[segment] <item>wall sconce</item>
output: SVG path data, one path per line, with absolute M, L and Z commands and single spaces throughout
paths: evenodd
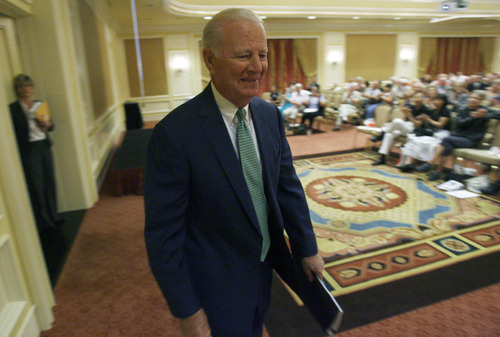
M 399 58 L 404 62 L 407 62 L 413 59 L 414 55 L 413 49 L 410 47 L 402 47 L 399 54 Z
M 186 55 L 182 54 L 177 54 L 179 55 L 173 55 L 170 64 L 171 69 L 173 70 L 176 75 L 184 75 L 185 73 L 189 68 L 189 60 Z
M 332 50 L 328 53 L 327 57 L 327 61 L 332 64 L 335 65 L 341 62 L 343 57 L 342 56 L 341 52 L 338 50 Z

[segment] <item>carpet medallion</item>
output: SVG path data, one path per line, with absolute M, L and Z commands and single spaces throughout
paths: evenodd
M 305 190 L 320 252 L 326 262 L 325 279 L 331 287 L 334 294 L 339 295 L 438 268 L 477 256 L 500 250 L 500 204 L 494 200 L 482 197 L 459 199 L 451 196 L 436 188 L 437 183 L 427 181 L 423 175 L 402 173 L 397 168 L 388 165 L 372 166 L 375 153 L 357 152 L 295 161 L 296 170 Z

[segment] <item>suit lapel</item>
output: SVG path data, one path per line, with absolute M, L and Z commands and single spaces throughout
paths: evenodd
M 258 220 L 255 211 L 248 188 L 245 181 L 241 167 L 230 138 L 226 127 L 212 93 L 210 85 L 204 91 L 200 106 L 203 107 L 200 115 L 202 118 L 202 128 L 205 132 L 208 140 L 219 162 L 225 173 L 227 179 L 232 186 L 242 206 L 256 228 L 259 228 Z
M 272 138 L 269 136 L 270 132 L 268 123 L 266 121 L 265 111 L 256 107 L 256 104 L 250 103 L 250 108 L 252 112 L 252 121 L 253 121 L 257 139 L 258 140 L 259 150 L 262 166 L 262 172 L 266 193 L 268 189 L 267 187 L 271 184 L 269 176 L 269 166 L 273 162 L 272 153 L 271 149 L 273 148 Z

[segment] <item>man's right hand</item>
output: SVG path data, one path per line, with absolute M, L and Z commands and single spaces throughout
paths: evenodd
M 211 337 L 211 332 L 207 317 L 203 309 L 201 309 L 191 316 L 186 318 L 180 319 L 180 326 L 183 336 L 188 337 Z

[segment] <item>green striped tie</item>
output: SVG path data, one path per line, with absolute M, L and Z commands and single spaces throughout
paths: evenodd
M 238 108 L 237 113 L 238 120 L 237 133 L 238 146 L 240 161 L 243 172 L 257 216 L 263 240 L 261 255 L 261 261 L 264 261 L 270 246 L 270 240 L 268 227 L 266 201 L 262 176 L 261 167 L 259 162 L 251 133 L 245 120 L 246 111 L 242 108 Z

